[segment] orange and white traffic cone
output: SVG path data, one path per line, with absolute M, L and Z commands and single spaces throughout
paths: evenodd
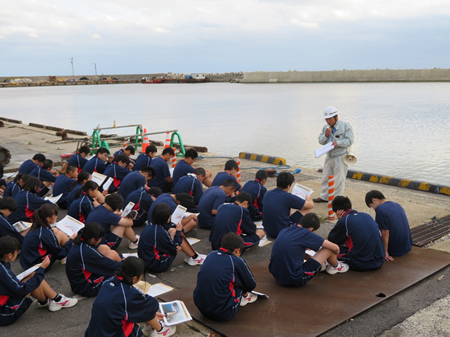
M 328 178 L 328 220 L 332 221 L 335 220 L 334 212 L 332 208 L 332 202 L 334 199 L 334 176 L 330 175 Z
M 123 141 L 123 148 L 124 150 L 127 146 L 127 141 L 125 138 Z
M 236 179 L 238 183 L 241 183 L 241 170 L 240 165 L 241 167 L 241 163 L 240 159 L 235 159 L 235 161 L 236 161 L 238 165 L 238 169 L 236 175 Z
M 174 156 L 172 158 L 172 168 L 174 169 L 176 166 L 176 149 L 175 147 L 173 148 L 174 152 Z
M 169 148 L 170 146 L 170 133 L 168 132 L 166 133 L 165 148 Z
M 143 140 L 142 148 L 142 152 L 145 153 L 146 148 L 150 145 L 148 136 L 146 135 L 144 135 Z M 148 132 L 147 131 L 144 127 L 144 134 Z

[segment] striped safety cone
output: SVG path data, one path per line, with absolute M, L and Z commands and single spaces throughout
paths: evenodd
M 238 169 L 236 175 L 236 179 L 238 183 L 241 183 L 241 163 L 240 159 L 235 159 L 235 161 L 236 161 L 238 165 Z
M 170 146 L 170 133 L 168 132 L 166 133 L 165 148 L 169 148 Z
M 148 136 L 146 135 L 143 137 L 142 152 L 145 153 L 146 148 L 150 145 Z M 144 134 L 148 133 L 147 132 L 147 131 L 144 127 Z
M 328 178 L 328 220 L 333 221 L 335 220 L 335 217 L 334 212 L 332 208 L 332 202 L 334 199 L 334 176 L 330 175 Z
M 174 152 L 174 156 L 172 158 L 172 168 L 174 169 L 176 166 L 176 149 L 177 148 L 173 147 Z
M 123 141 L 123 148 L 124 150 L 127 146 L 127 141 L 125 138 Z

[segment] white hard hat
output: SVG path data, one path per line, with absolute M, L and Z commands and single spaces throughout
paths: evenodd
M 325 119 L 333 117 L 337 115 L 338 113 L 336 108 L 332 106 L 328 106 L 324 111 L 324 117 Z

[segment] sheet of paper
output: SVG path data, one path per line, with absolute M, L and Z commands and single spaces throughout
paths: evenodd
M 173 177 L 174 168 L 169 168 L 170 176 Z
M 122 213 L 122 217 L 126 217 L 128 215 L 135 205 L 135 203 L 131 202 L 129 202 L 127 206 L 125 208 Z
M 123 253 L 122 255 L 124 258 L 133 257 L 138 257 L 138 253 Z
M 105 182 L 103 186 L 103 190 L 108 190 L 110 186 L 113 181 L 113 178 L 111 177 L 110 176 L 106 182 Z
M 186 238 L 186 239 L 191 246 L 196 243 L 200 241 L 200 239 L 189 237 L 190 238 Z
M 160 309 L 161 313 L 165 314 L 164 321 L 165 325 L 168 326 L 176 325 L 185 322 L 192 320 L 192 318 L 190 314 L 182 301 L 171 301 L 173 302 L 160 303 Z
M 57 196 L 45 197 L 44 200 L 47 200 L 53 203 L 54 204 L 56 204 L 58 200 L 62 197 L 63 194 L 61 192 L 61 194 Z
M 106 175 L 101 174 L 97 172 L 94 172 L 93 171 L 91 180 L 95 182 L 96 182 L 100 187 L 104 181 L 107 177 Z
M 160 295 L 168 292 L 173 290 L 173 288 L 162 283 L 156 283 L 158 284 L 151 285 L 150 289 L 148 290 L 147 294 L 153 297 L 156 297 Z
M 258 221 L 253 223 L 255 224 L 255 225 L 257 229 L 264 229 L 262 222 L 263 221 Z
M 182 217 L 185 218 L 190 216 L 191 215 L 196 215 L 197 216 L 201 213 L 197 213 L 185 212 L 184 216 Z
M 263 293 L 255 291 L 254 289 L 253 291 L 250 292 L 257 295 L 260 297 L 264 298 L 269 299 L 269 296 Z
M 26 230 L 31 227 L 32 223 L 28 222 L 19 221 L 19 222 L 14 223 L 12 226 L 19 232 L 25 231 Z
M 306 198 L 306 196 L 311 196 L 314 191 L 310 188 L 296 183 L 293 188 L 292 193 L 292 194 L 297 196 L 305 200 Z
M 186 212 L 187 208 L 180 205 L 178 205 L 171 217 L 171 222 L 175 224 L 177 224 L 182 220 L 184 215 Z
M 56 223 L 56 227 L 60 230 L 67 234 L 69 236 L 71 236 L 76 233 L 81 229 L 84 228 L 84 224 L 68 215 L 65 217 L 60 221 Z
M 318 158 L 323 155 L 327 153 L 333 149 L 334 147 L 332 142 L 330 142 L 325 145 L 316 150 L 315 149 L 315 154 L 316 158 Z
M 41 265 L 42 264 L 38 264 L 28 269 L 16 276 L 19 281 L 20 281 L 38 269 Z

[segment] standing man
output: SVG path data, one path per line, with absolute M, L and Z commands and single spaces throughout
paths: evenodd
M 352 129 L 349 123 L 344 122 L 338 119 L 338 113 L 335 107 L 329 106 L 324 111 L 324 117 L 327 124 L 323 128 L 321 133 L 318 138 L 320 144 L 324 145 L 332 141 L 334 149 L 327 153 L 324 164 L 323 175 L 321 187 L 322 191 L 318 198 L 313 199 L 314 202 L 327 202 L 328 198 L 328 176 L 333 174 L 335 181 L 335 196 L 339 195 L 343 195 L 345 186 L 345 181 L 348 169 L 348 167 L 343 160 L 348 152 L 348 148 L 354 143 L 354 137 Z

